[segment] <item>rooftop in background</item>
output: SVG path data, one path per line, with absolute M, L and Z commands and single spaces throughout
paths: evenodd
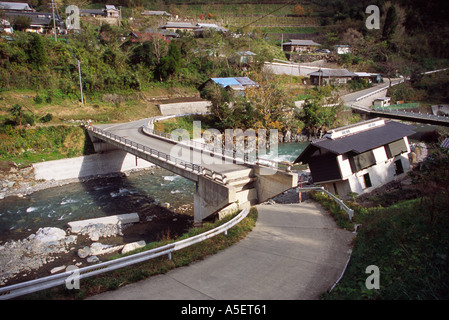
M 165 11 L 159 11 L 149 10 L 145 10 L 140 14 L 144 15 L 159 16 L 171 16 L 171 14 Z
M 52 13 L 50 12 L 25 12 L 11 11 L 7 11 L 5 14 L 6 18 L 7 18 L 11 21 L 12 21 L 16 18 L 14 17 L 22 16 L 26 17 L 30 19 L 31 19 L 30 24 L 32 26 L 40 25 L 41 26 L 47 26 L 52 20 Z M 58 25 L 60 21 L 62 21 L 60 16 L 56 14 L 55 15 L 55 20 Z
M 168 22 L 163 26 L 160 28 L 165 29 L 193 29 L 191 30 L 200 28 L 199 27 L 189 22 Z
M 0 10 L 4 10 L 23 11 L 35 11 L 27 4 L 29 3 L 11 2 L 0 2 Z
M 242 87 L 244 88 L 249 87 L 255 87 L 259 85 L 248 77 L 228 77 L 226 78 L 211 78 L 212 82 L 213 81 L 220 86 L 224 88 L 229 86 L 233 88 Z
M 313 76 L 330 77 L 353 77 L 357 76 L 356 74 L 349 71 L 345 69 L 320 69 L 320 70 L 310 73 L 309 76 Z
M 321 46 L 321 44 L 317 43 L 312 40 L 306 40 L 290 39 L 289 42 L 286 42 L 281 45 L 286 45 L 303 46 Z

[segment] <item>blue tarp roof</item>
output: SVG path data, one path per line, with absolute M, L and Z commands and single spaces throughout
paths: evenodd
M 232 77 L 228 78 L 212 78 L 211 80 L 222 87 L 226 87 L 232 85 L 241 85 L 239 81 Z
M 228 77 L 226 78 L 211 78 L 211 80 L 222 87 L 233 86 L 240 86 L 257 85 L 256 83 L 247 77 Z

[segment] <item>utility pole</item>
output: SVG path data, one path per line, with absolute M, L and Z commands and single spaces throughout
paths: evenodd
M 82 85 L 81 71 L 80 66 L 80 62 L 81 61 L 77 60 L 79 75 L 80 90 L 81 94 L 81 103 L 84 104 L 83 94 Z
M 55 19 L 54 9 L 55 3 L 54 5 L 54 0 L 52 0 L 52 8 L 53 24 L 53 29 L 55 40 L 56 42 L 57 40 L 57 33 Z

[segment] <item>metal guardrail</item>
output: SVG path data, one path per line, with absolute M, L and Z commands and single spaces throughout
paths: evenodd
M 243 209 L 238 215 L 226 223 L 218 227 L 195 236 L 153 249 L 112 260 L 73 270 L 37 279 L 0 288 L 0 300 L 5 300 L 51 288 L 57 286 L 66 285 L 73 279 L 79 280 L 118 269 L 165 255 L 172 259 L 172 253 L 215 236 L 222 233 L 227 235 L 227 231 L 245 218 L 249 213 L 249 209 Z
M 186 161 L 173 157 L 170 155 L 152 148 L 135 142 L 126 138 L 122 137 L 101 129 L 94 127 L 90 127 L 89 129 L 94 132 L 98 134 L 125 145 L 137 150 L 137 151 L 141 151 L 147 154 L 172 163 L 179 167 L 186 169 L 190 169 L 192 172 L 196 172 L 198 174 L 202 174 L 203 168 L 199 165 Z
M 174 142 L 182 144 L 186 146 L 194 148 L 201 151 L 208 151 L 214 154 L 220 155 L 231 160 L 236 162 L 236 163 L 267 166 L 273 168 L 278 168 L 279 162 L 274 160 L 262 158 L 233 150 L 226 149 L 221 147 L 216 147 L 210 144 L 204 143 L 189 139 L 190 140 L 177 140 L 173 138 L 171 134 L 159 131 L 151 128 L 147 125 L 143 126 L 143 131 L 149 135 L 153 135 L 167 139 Z M 287 172 L 291 167 L 291 163 L 290 166 L 287 166 Z M 151 118 L 150 122 L 160 120 L 158 119 L 152 120 Z M 284 161 L 282 164 L 286 164 Z
M 380 88 L 369 93 L 359 97 L 354 100 L 357 102 L 366 98 L 373 95 L 385 90 L 388 90 L 390 86 L 391 85 L 387 85 Z M 394 83 L 392 81 L 391 86 L 394 86 L 402 83 L 405 82 L 405 79 L 400 79 L 400 80 Z
M 329 196 L 336 202 L 339 204 L 341 209 L 345 211 L 348 215 L 350 221 L 352 221 L 352 219 L 354 215 L 354 210 L 351 209 L 345 205 L 343 201 L 338 198 L 330 192 L 324 189 L 324 187 L 307 187 L 303 188 L 298 188 L 299 192 L 303 192 L 318 191 L 323 192 Z

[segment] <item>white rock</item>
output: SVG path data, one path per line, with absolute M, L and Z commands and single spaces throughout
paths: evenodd
M 40 228 L 36 233 L 36 237 L 35 235 L 34 240 L 39 241 L 43 243 L 47 243 L 52 242 L 59 241 L 65 238 L 67 233 L 63 230 L 59 228 L 51 227 L 46 227 L 44 228 Z
M 92 263 L 98 262 L 99 260 L 99 258 L 98 257 L 94 255 L 95 256 L 90 256 L 87 258 L 87 262 Z
M 66 269 L 66 267 L 64 264 L 63 266 L 52 268 L 54 269 L 51 269 L 50 273 L 53 274 L 61 271 Z
M 115 246 L 108 245 L 104 245 L 98 242 L 94 242 L 96 243 L 91 244 L 90 249 L 90 254 L 91 256 L 95 255 L 99 255 L 111 253 L 118 251 L 122 248 L 123 248 L 123 245 Z
M 142 241 L 135 242 L 126 244 L 123 248 L 121 252 L 123 254 L 124 254 L 137 249 L 140 248 L 144 247 L 146 244 L 146 242 L 142 240 Z
M 89 256 L 90 254 L 90 248 L 86 246 L 87 247 L 82 248 L 78 250 L 78 256 L 81 258 L 85 258 Z

